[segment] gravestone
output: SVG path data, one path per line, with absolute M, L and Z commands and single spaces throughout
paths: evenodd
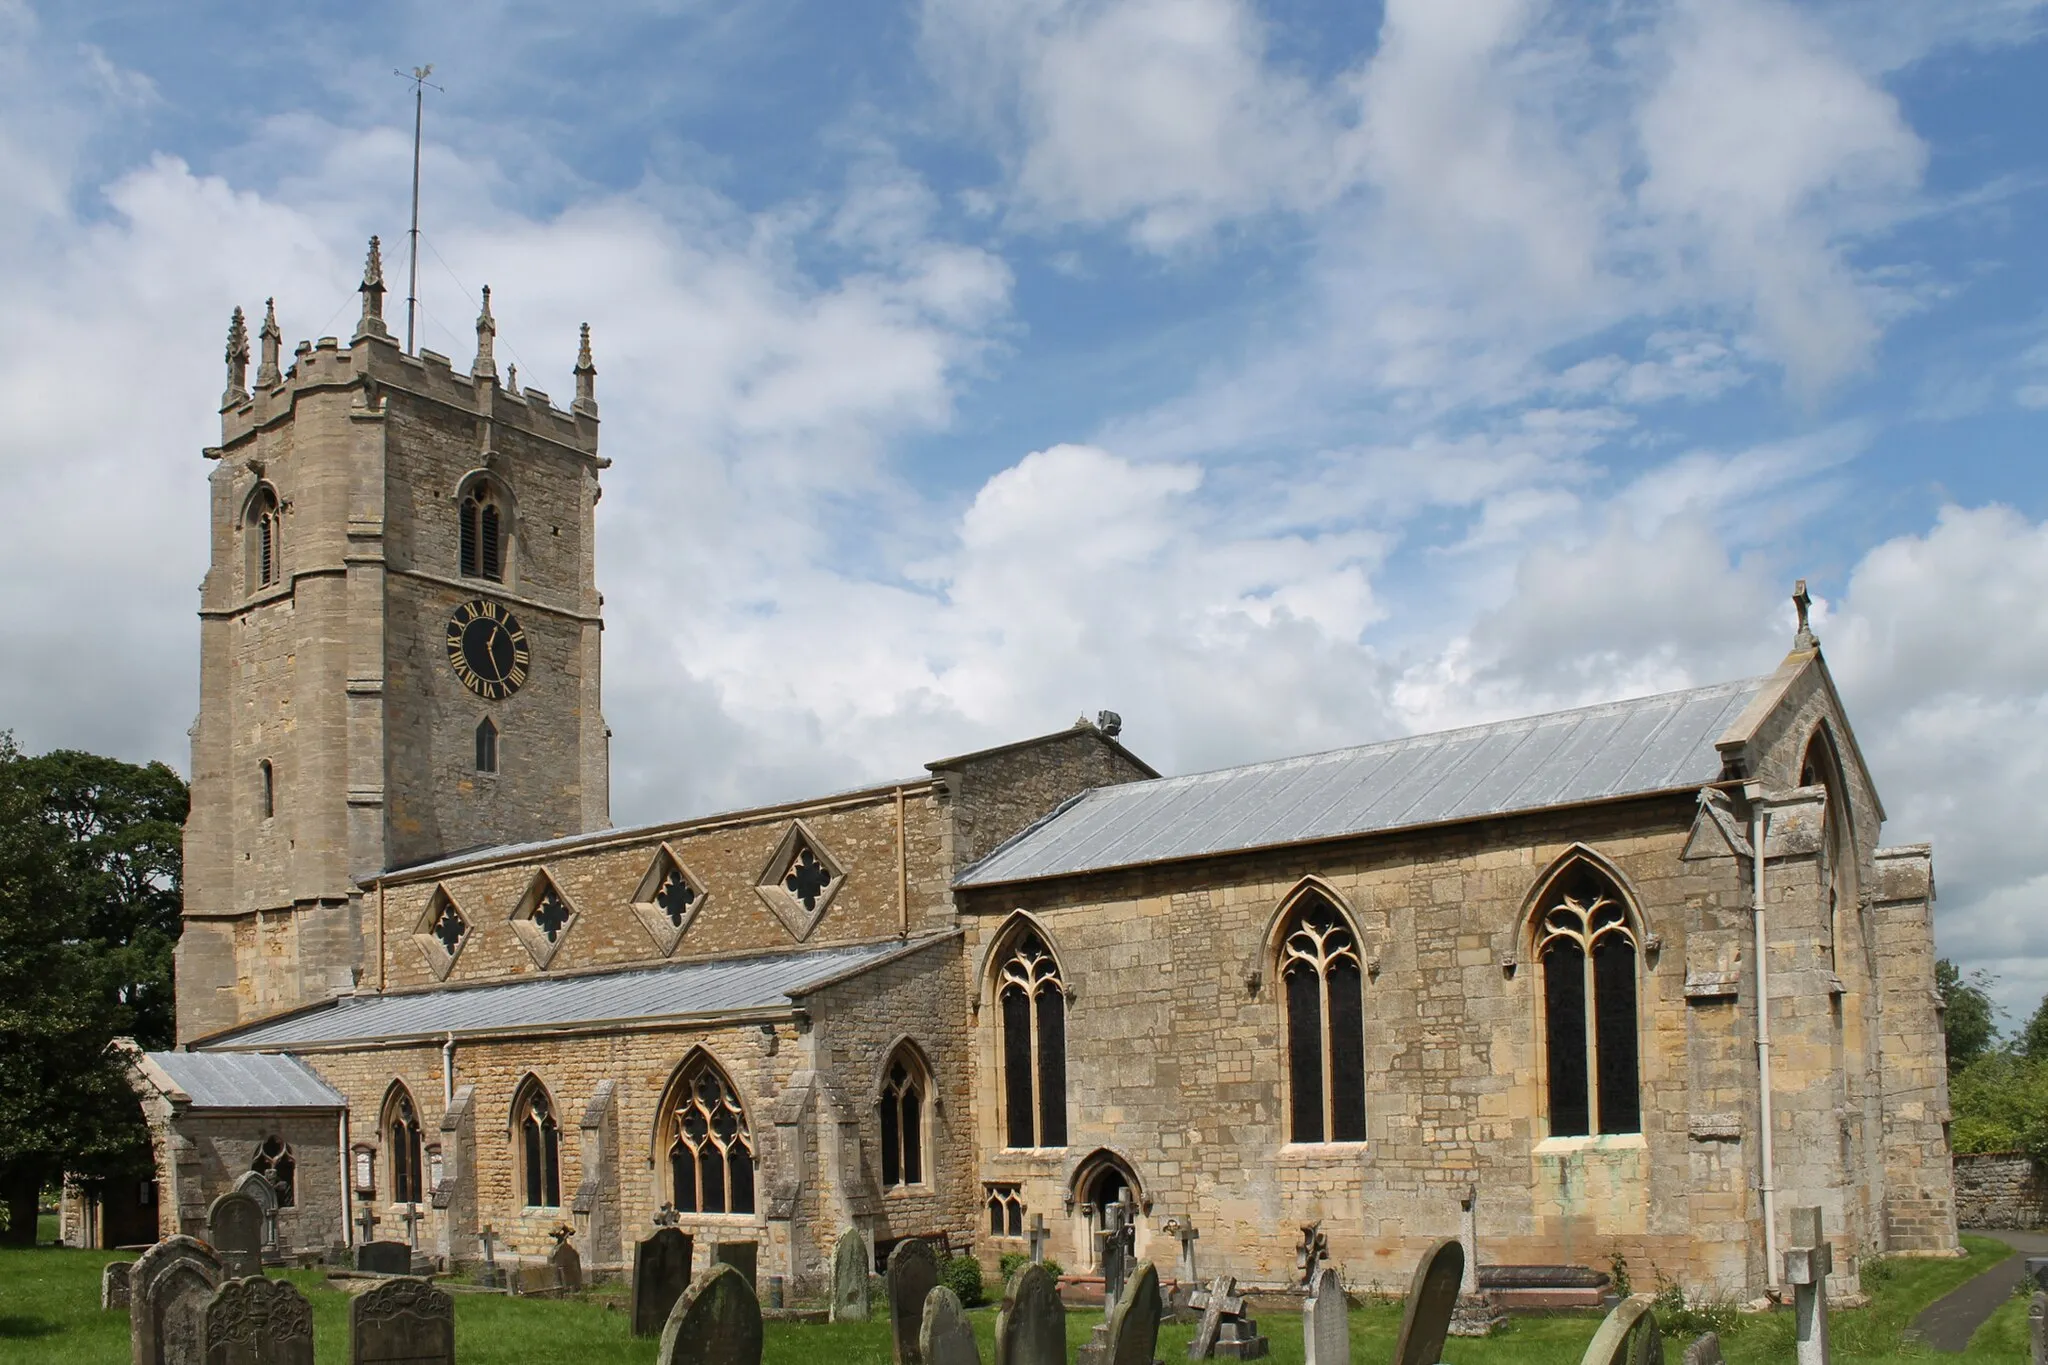
M 1785 1280 L 1794 1286 L 1796 1357 L 1799 1365 L 1827 1365 L 1829 1353 L 1825 1281 L 1832 1268 L 1830 1247 L 1822 1237 L 1822 1212 L 1818 1206 L 1795 1208 L 1791 1216 L 1793 1246 L 1785 1252 Z
M 221 1260 L 208 1244 L 188 1236 L 176 1235 L 162 1240 L 143 1253 L 129 1273 L 132 1365 L 194 1365 L 199 1359 L 199 1313 L 222 1279 Z
M 631 1298 L 632 1331 L 635 1336 L 659 1337 L 674 1304 L 689 1284 L 693 1250 L 692 1239 L 671 1225 L 659 1226 L 652 1236 L 635 1244 Z
M 1461 1197 L 1460 1243 L 1465 1260 L 1459 1296 L 1449 1329 L 1451 1335 L 1463 1337 L 1488 1337 L 1505 1326 L 1507 1316 L 1498 1299 L 1483 1290 L 1480 1285 L 1477 1243 L 1476 1185 L 1468 1185 Z
M 1411 1280 L 1393 1359 L 1394 1365 L 1434 1365 L 1440 1361 L 1463 1277 L 1464 1261 L 1462 1247 L 1455 1239 L 1438 1241 L 1419 1262 Z
M 1156 1267 L 1149 1260 L 1139 1261 L 1127 1280 L 1109 1324 L 1108 1352 L 1104 1365 L 1154 1365 L 1162 1303 Z
M 925 1365 L 980 1365 L 978 1350 L 972 1329 L 965 1316 L 964 1308 L 956 1293 L 949 1286 L 939 1285 L 932 1289 L 926 1299 L 920 1333 L 920 1353 Z
M 2032 1365 L 2048 1365 L 2048 1291 L 2037 1291 L 2032 1297 L 2028 1317 Z
M 1682 1365 L 1725 1365 L 1716 1332 L 1708 1332 L 1696 1339 L 1684 1352 Z
M 1197 1331 L 1188 1348 L 1189 1360 L 1203 1360 L 1213 1356 L 1229 1359 L 1257 1359 L 1269 1354 L 1269 1342 L 1258 1334 L 1256 1324 L 1248 1314 L 1244 1297 L 1238 1294 L 1235 1278 L 1226 1275 L 1216 1278 L 1207 1289 L 1197 1292 L 1190 1300 L 1190 1306 L 1201 1313 Z
M 1663 1365 L 1665 1357 L 1661 1335 L 1652 1310 L 1653 1296 L 1637 1293 L 1616 1306 L 1603 1321 L 1582 1358 L 1582 1365 Z
M 264 1234 L 264 1213 L 261 1205 L 248 1194 L 232 1190 L 217 1197 L 209 1207 L 206 1220 L 207 1239 L 221 1258 L 224 1274 L 232 1279 L 261 1275 Z
M 656 1358 L 658 1365 L 760 1365 L 763 1338 L 761 1313 L 753 1291 L 736 1267 L 718 1262 L 679 1298 L 665 1324 Z
M 1048 1237 L 1042 1214 L 1034 1212 L 1028 1231 L 1029 1258 L 1034 1263 L 1044 1261 Z
M 263 1218 L 262 1250 L 273 1257 L 278 1251 L 277 1222 L 278 1194 L 277 1187 L 267 1175 L 259 1171 L 252 1170 L 244 1174 L 235 1184 L 233 1188 L 255 1200 L 262 1212 Z
M 847 1229 L 838 1240 L 834 1256 L 832 1297 L 830 1313 L 832 1321 L 867 1321 L 871 1313 L 869 1282 L 871 1258 L 865 1239 L 857 1229 Z
M 556 1287 L 579 1292 L 584 1284 L 580 1254 L 568 1237 L 560 1237 L 548 1257 L 548 1264 L 554 1273 Z
M 714 1263 L 732 1266 L 742 1274 L 751 1290 L 757 1288 L 758 1245 L 754 1241 L 717 1243 L 715 1248 Z
M 349 1313 L 350 1365 L 454 1365 L 454 1298 L 423 1279 L 396 1276 L 351 1301 Z
M 130 1274 L 135 1263 L 130 1261 L 109 1262 L 103 1269 L 101 1301 L 103 1310 L 128 1309 L 130 1302 Z
M 200 1329 L 203 1365 L 314 1365 L 311 1305 L 291 1282 L 254 1277 L 228 1279 L 202 1308 Z
M 504 1286 L 504 1278 L 497 1265 L 494 1253 L 496 1235 L 493 1227 L 487 1224 L 479 1230 L 478 1239 L 484 1252 L 484 1263 L 479 1276 L 480 1284 L 486 1288 L 496 1289 Z
M 1066 1337 L 1065 1310 L 1054 1278 L 1044 1265 L 1034 1262 L 1019 1269 L 1008 1281 L 995 1323 L 994 1365 L 1066 1365 Z
M 929 1243 L 919 1238 L 909 1238 L 895 1244 L 889 1257 L 886 1280 L 889 1320 L 896 1365 L 922 1365 L 918 1338 L 921 1331 L 924 1301 L 939 1280 L 935 1255 Z
M 405 1276 L 410 1274 L 412 1265 L 412 1251 L 407 1243 L 386 1240 L 366 1242 L 356 1249 L 355 1267 L 358 1271 L 375 1274 Z
M 1351 1365 L 1347 1297 L 1335 1269 L 1325 1264 L 1318 1270 L 1303 1304 L 1303 1339 L 1306 1365 Z

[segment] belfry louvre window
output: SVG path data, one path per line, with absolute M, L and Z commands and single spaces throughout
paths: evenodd
M 1053 1147 L 1066 1145 L 1066 999 L 1057 962 L 1037 932 L 1025 929 L 1011 945 L 998 970 L 1006 1145 L 1012 1148 Z
M 502 581 L 504 576 L 506 514 L 503 497 L 489 480 L 479 477 L 463 495 L 460 510 L 459 546 L 460 572 L 462 576 Z
M 1641 1132 L 1637 979 L 1638 944 L 1617 888 L 1594 868 L 1583 863 L 1558 880 L 1545 897 L 1546 908 L 1538 925 L 1537 955 L 1542 966 L 1549 1131 L 1553 1137 Z
M 251 499 L 245 525 L 248 538 L 248 586 L 251 591 L 276 584 L 281 578 L 282 538 L 281 507 L 275 491 L 264 485 Z
M 522 1087 L 521 1100 L 516 1109 L 526 1207 L 553 1208 L 560 1206 L 560 1131 L 548 1093 L 538 1080 L 529 1076 Z
M 1279 969 L 1284 985 L 1290 1091 L 1290 1141 L 1298 1143 L 1357 1142 L 1366 1140 L 1363 970 L 1357 938 L 1346 918 L 1322 896 L 1305 894 L 1290 917 L 1281 940 Z
M 410 1094 L 402 1084 L 395 1084 L 386 1101 L 384 1130 L 387 1146 L 392 1201 L 400 1203 L 417 1203 L 423 1198 L 421 1129 Z
M 728 1078 L 708 1057 L 701 1057 L 687 1066 L 671 1089 L 667 1120 L 672 1130 L 669 1151 L 672 1203 L 679 1212 L 752 1214 L 755 1210 L 755 1162 L 746 1115 Z
M 884 1188 L 923 1184 L 924 1143 L 922 1070 L 913 1058 L 899 1051 L 889 1071 L 879 1102 L 882 1180 Z

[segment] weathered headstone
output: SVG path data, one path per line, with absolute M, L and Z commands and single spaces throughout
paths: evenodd
M 1107 1365 L 1154 1365 L 1162 1303 L 1156 1267 L 1148 1260 L 1139 1262 L 1125 1283 L 1124 1290 L 1110 1319 Z
M 202 1308 L 200 1329 L 203 1365 L 313 1365 L 313 1328 L 310 1304 L 292 1282 L 254 1277 L 228 1279 Z
M 742 1274 L 751 1290 L 757 1287 L 758 1244 L 752 1241 L 718 1243 L 715 1248 L 714 1263 L 732 1266 Z
M 568 1237 L 560 1237 L 548 1257 L 548 1264 L 554 1272 L 556 1285 L 561 1288 L 579 1292 L 584 1285 L 580 1254 Z
M 200 1311 L 223 1278 L 220 1258 L 204 1241 L 177 1234 L 152 1246 L 135 1262 L 130 1273 L 130 1321 L 133 1365 L 192 1365 L 198 1360 Z
M 864 1236 L 856 1229 L 849 1228 L 839 1237 L 834 1253 L 832 1298 L 830 1312 L 832 1321 L 866 1321 L 871 1315 L 869 1288 L 871 1256 Z
M 1167 1229 L 1173 1233 L 1180 1245 L 1180 1257 L 1177 1276 L 1186 1283 L 1193 1284 L 1198 1281 L 1196 1254 L 1196 1243 L 1201 1233 L 1191 1219 L 1175 1219 L 1168 1222 Z
M 126 1310 L 130 1304 L 130 1274 L 135 1263 L 130 1261 L 114 1261 L 103 1267 L 101 1301 L 103 1310 Z
M 658 1365 L 760 1365 L 763 1334 L 759 1306 L 751 1287 L 735 1267 L 719 1262 L 695 1282 L 676 1303 L 664 1328 L 656 1358 Z
M 2032 1296 L 2028 1316 L 2032 1365 L 2048 1365 L 2048 1291 L 2038 1291 Z
M 1496 1298 L 1482 1289 L 1480 1284 L 1477 1245 L 1476 1185 L 1469 1185 L 1460 1197 L 1461 1213 L 1460 1245 L 1464 1256 L 1464 1269 L 1458 1301 L 1448 1330 L 1451 1335 L 1463 1337 L 1488 1337 L 1505 1325 L 1507 1316 Z
M 1607 1315 L 1582 1357 L 1582 1365 L 1663 1365 L 1665 1357 L 1661 1334 L 1652 1311 L 1653 1297 L 1647 1294 L 1636 1294 L 1624 1300 Z
M 1347 1297 L 1335 1268 L 1325 1265 L 1318 1269 L 1303 1306 L 1303 1339 L 1306 1365 L 1351 1365 Z
M 1131 1267 L 1130 1242 L 1128 1237 L 1130 1212 L 1126 1197 L 1121 1196 L 1104 1211 L 1104 1229 L 1097 1234 L 1104 1288 L 1105 1317 L 1111 1314 L 1120 1299 Z
M 495 1260 L 494 1250 L 496 1238 L 494 1228 L 487 1224 L 479 1230 L 478 1239 L 483 1249 L 484 1263 L 480 1273 L 480 1282 L 484 1287 L 495 1289 L 503 1286 L 503 1277 Z
M 1463 1275 L 1463 1250 L 1457 1241 L 1446 1239 L 1435 1244 L 1419 1262 L 1411 1280 L 1393 1359 L 1394 1365 L 1434 1365 L 1440 1361 Z
M 1055 1279 L 1043 1265 L 1033 1262 L 1019 1269 L 1008 1281 L 995 1323 L 994 1365 L 1066 1365 L 1066 1336 L 1065 1311 Z
M 1682 1365 L 1725 1365 L 1717 1333 L 1709 1332 L 1697 1338 L 1684 1352 Z
M 896 1365 L 922 1365 L 919 1342 L 924 1301 L 938 1281 L 936 1257 L 929 1243 L 919 1238 L 908 1238 L 896 1244 L 891 1250 L 886 1273 L 889 1320 Z
M 689 1285 L 693 1250 L 692 1239 L 671 1225 L 657 1227 L 652 1236 L 635 1244 L 631 1298 L 632 1331 L 635 1336 L 659 1337 L 675 1302 Z
M 356 1251 L 355 1269 L 362 1272 L 389 1275 L 407 1275 L 411 1272 L 412 1252 L 406 1243 L 394 1241 L 372 1241 L 360 1245 Z
M 949 1286 L 937 1285 L 927 1295 L 920 1331 L 920 1353 L 925 1365 L 980 1365 L 978 1348 L 962 1304 L 956 1293 Z
M 1825 1281 L 1832 1268 L 1830 1248 L 1822 1236 L 1822 1209 L 1809 1206 L 1792 1210 L 1792 1247 L 1785 1252 L 1785 1280 L 1794 1286 L 1795 1332 L 1798 1365 L 1827 1365 L 1829 1353 Z
M 377 1285 L 351 1302 L 349 1314 L 350 1365 L 452 1365 L 454 1358 L 454 1314 L 452 1297 L 422 1278 L 398 1277 Z
M 208 1240 L 221 1258 L 224 1272 L 230 1279 L 261 1275 L 264 1232 L 264 1217 L 262 1206 L 246 1193 L 232 1190 L 217 1197 L 209 1207 L 206 1220 Z
M 1199 1360 L 1215 1357 L 1244 1360 L 1263 1358 L 1270 1351 L 1269 1341 L 1257 1332 L 1257 1325 L 1249 1315 L 1245 1298 L 1239 1294 L 1234 1277 L 1224 1275 L 1190 1298 L 1190 1307 L 1200 1312 L 1199 1325 L 1188 1349 L 1188 1359 Z

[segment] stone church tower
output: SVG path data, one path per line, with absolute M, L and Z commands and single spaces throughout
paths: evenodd
M 569 411 L 499 379 L 488 288 L 477 324 L 477 354 L 466 375 L 431 350 L 406 355 L 384 324 L 381 261 L 372 238 L 354 337 L 301 343 L 283 370 L 274 307 L 261 323 L 259 371 L 248 387 L 249 337 L 239 308 L 229 331 L 221 445 L 211 450 L 211 564 L 202 586 L 202 673 L 185 844 L 185 929 L 176 955 L 180 1042 L 346 991 L 357 979 L 377 906 L 360 884 L 388 870 L 474 847 L 585 833 L 608 826 L 608 734 L 600 710 L 601 601 L 595 585 L 593 509 L 599 497 L 598 408 L 586 326 Z

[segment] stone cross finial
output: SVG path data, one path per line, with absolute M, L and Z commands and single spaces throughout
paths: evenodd
M 275 316 L 274 297 L 266 300 L 266 314 L 260 330 L 261 358 L 257 378 L 258 387 L 271 387 L 281 382 L 282 377 L 280 369 L 281 332 Z
M 495 1265 L 494 1248 L 496 1237 L 494 1228 L 487 1224 L 480 1230 L 479 1237 L 483 1248 L 486 1264 Z
M 497 377 L 494 353 L 494 341 L 497 329 L 491 310 L 490 302 L 491 290 L 487 284 L 482 290 L 481 310 L 476 321 L 477 351 L 472 367 L 472 376 L 476 378 L 488 377 L 495 381 Z
M 389 333 L 383 318 L 383 299 L 386 291 L 382 271 L 379 237 L 373 235 L 370 239 L 359 292 L 362 296 L 362 311 L 356 332 L 357 337 L 368 336 L 388 337 Z
M 239 305 L 233 309 L 226 348 L 227 385 L 220 403 L 223 409 L 248 399 L 246 379 L 250 353 L 248 335 L 243 311 Z
M 575 378 L 575 396 L 572 411 L 594 415 L 598 412 L 594 395 L 594 382 L 596 371 L 593 361 L 590 340 L 590 326 L 587 322 L 581 324 L 579 354 L 573 371 Z
M 1797 631 L 1794 644 L 1795 649 L 1812 649 L 1818 646 L 1818 641 L 1810 626 L 1809 615 L 1812 600 L 1807 590 L 1806 580 L 1800 579 L 1796 584 L 1792 599 L 1797 616 Z
M 417 1203 L 409 1203 L 406 1207 L 401 1219 L 406 1223 L 408 1231 L 408 1244 L 416 1250 L 418 1246 L 418 1225 L 424 1216 Z

